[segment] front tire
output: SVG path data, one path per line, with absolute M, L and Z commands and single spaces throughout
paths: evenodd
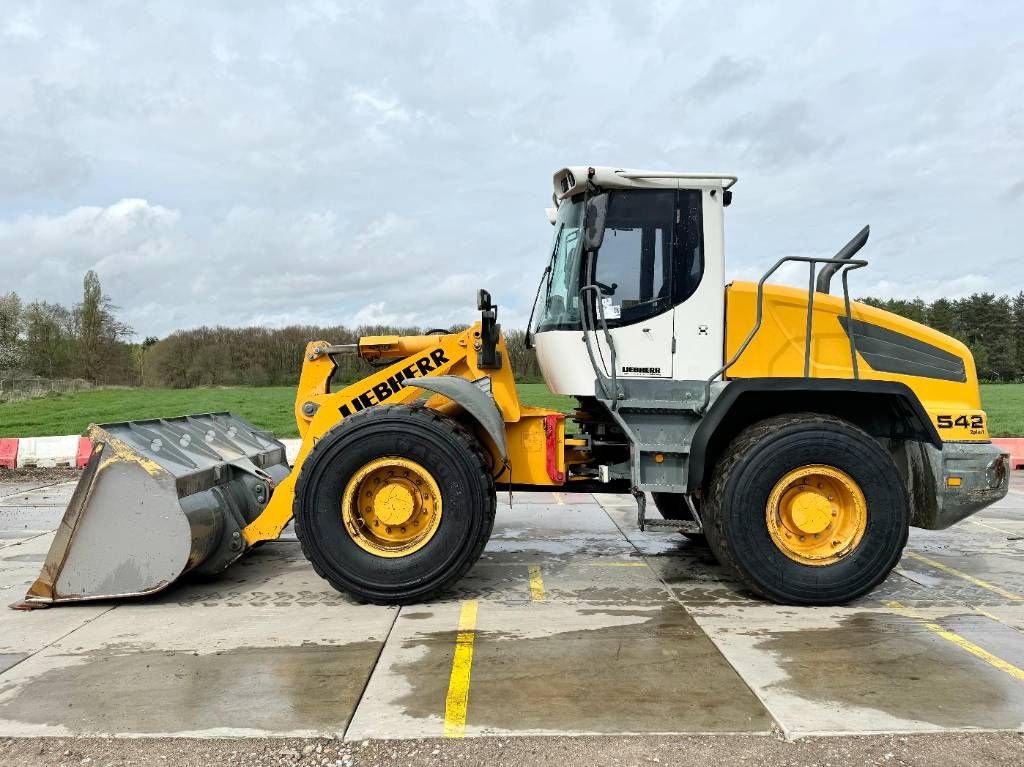
M 294 511 L 296 533 L 304 553 L 318 574 L 338 590 L 376 604 L 405 604 L 428 600 L 457 581 L 479 557 L 493 528 L 496 502 L 494 486 L 479 442 L 457 422 L 423 406 L 381 406 L 352 415 L 324 436 L 306 458 L 296 484 Z
M 720 459 L 714 471 L 703 516 L 708 543 L 718 559 L 753 593 L 778 603 L 800 605 L 841 604 L 861 596 L 883 581 L 899 560 L 909 532 L 909 506 L 902 480 L 890 454 L 866 432 L 833 416 L 798 414 L 767 419 L 750 427 L 738 435 Z

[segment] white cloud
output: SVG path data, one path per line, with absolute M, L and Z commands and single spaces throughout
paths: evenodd
M 984 289 L 1016 292 L 1024 287 L 1018 222 L 1024 213 L 1024 70 L 1019 65 L 1024 9 L 1013 4 L 939 7 L 923 2 L 886 6 L 867 17 L 859 7 L 831 7 L 827 26 L 816 3 L 677 5 L 598 2 L 559 16 L 542 3 L 513 7 L 496 0 L 464 7 L 425 2 L 356 5 L 322 0 L 246 7 L 136 3 L 42 4 L 9 0 L 0 27 L 0 102 L 6 107 L 0 135 L 0 290 L 65 302 L 76 300 L 85 268 L 98 268 L 106 288 L 141 335 L 199 324 L 385 321 L 443 326 L 472 319 L 475 288 L 489 287 L 508 326 L 524 325 L 552 234 L 543 217 L 553 171 L 569 162 L 736 172 L 741 177 L 725 221 L 728 272 L 754 279 L 785 253 L 831 254 L 866 222 L 874 229 L 864 255 L 872 265 L 850 279 L 855 294 L 930 296 Z M 803 267 L 785 267 L 778 280 L 804 285 Z M 722 29 L 729 29 L 730 55 L 721 52 Z

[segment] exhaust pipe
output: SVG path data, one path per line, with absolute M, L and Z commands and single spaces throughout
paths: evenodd
M 59 603 L 145 595 L 161 591 L 187 572 L 217 574 L 243 555 L 247 547 L 241 530 L 265 508 L 276 485 L 290 474 L 283 444 L 251 423 L 229 413 L 208 414 L 90 426 L 92 454 L 63 517 L 40 574 L 16 609 L 30 609 Z

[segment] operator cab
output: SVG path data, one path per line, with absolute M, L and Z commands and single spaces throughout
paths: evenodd
M 555 229 L 549 264 L 542 279 L 534 338 L 541 370 L 550 388 L 559 394 L 594 396 L 597 365 L 605 377 L 689 380 L 705 378 L 721 365 L 723 352 L 724 270 L 722 251 L 722 208 L 728 204 L 735 177 L 571 167 L 554 174 L 556 208 L 548 212 Z M 595 355 L 592 364 L 586 336 Z

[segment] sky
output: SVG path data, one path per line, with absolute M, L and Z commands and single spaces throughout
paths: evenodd
M 850 277 L 854 295 L 933 298 L 1024 290 L 1024 3 L 886 2 L 477 2 L 27 2 L 4 0 L 0 19 L 0 294 L 14 289 L 26 300 L 77 301 L 85 271 L 92 268 L 138 338 L 201 325 L 394 323 L 441 327 L 474 319 L 476 287 L 490 289 L 506 327 L 523 327 L 548 254 L 551 229 L 545 215 L 554 171 L 573 164 L 734 173 L 740 177 L 726 218 L 726 271 L 732 278 L 755 279 L 781 255 L 831 255 L 866 223 L 873 233 L 862 255 L 872 263 Z

